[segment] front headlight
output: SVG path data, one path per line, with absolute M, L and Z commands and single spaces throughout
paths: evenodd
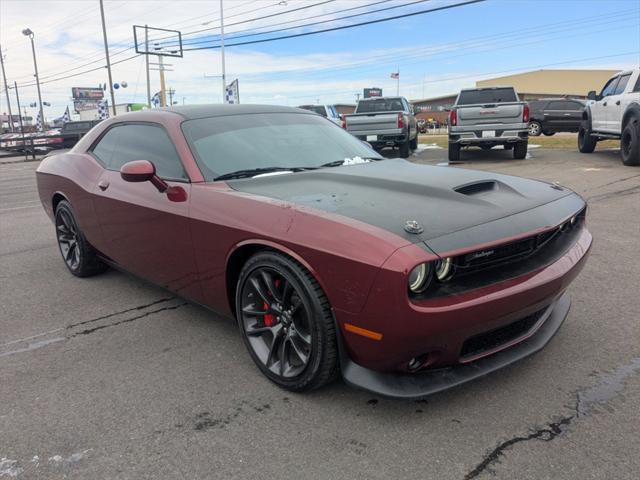
M 431 264 L 427 263 L 423 263 L 415 267 L 410 273 L 408 279 L 408 284 L 409 290 L 413 293 L 421 293 L 425 291 L 429 286 L 432 276 L 432 271 Z
M 450 279 L 453 273 L 453 261 L 451 257 L 447 257 L 437 261 L 435 267 L 435 275 L 438 281 L 445 282 Z

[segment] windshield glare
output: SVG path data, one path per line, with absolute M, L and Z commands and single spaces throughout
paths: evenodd
M 333 123 L 317 115 L 300 113 L 261 113 L 259 114 L 235 115 L 189 120 L 182 124 L 183 131 L 206 180 L 211 181 L 216 177 L 240 170 L 277 167 L 284 168 L 315 168 L 327 163 L 354 157 L 383 158 L 362 142 Z

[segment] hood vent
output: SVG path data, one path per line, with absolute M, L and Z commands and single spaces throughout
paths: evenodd
M 476 195 L 497 190 L 498 186 L 496 181 L 490 180 L 492 181 L 486 181 L 476 182 L 456 187 L 453 190 L 459 193 L 470 196 Z

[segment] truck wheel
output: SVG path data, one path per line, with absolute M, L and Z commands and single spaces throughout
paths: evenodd
M 528 141 L 521 141 L 523 142 L 518 142 L 514 145 L 513 152 L 513 158 L 516 159 L 524 159 L 526 156 L 528 148 Z
M 412 140 L 410 142 L 410 146 L 411 150 L 416 150 L 418 147 L 418 138 L 416 134 L 416 137 Z
M 530 137 L 531 136 L 539 136 L 542 132 L 542 128 L 540 123 L 536 121 L 531 121 L 528 128 Z
M 546 131 L 542 133 L 546 136 L 551 136 L 555 135 L 556 132 L 550 132 Z
M 590 135 L 591 131 L 588 121 L 583 121 L 580 127 L 578 134 L 578 148 L 581 153 L 592 153 L 595 149 L 597 142 L 595 138 Z
M 636 166 L 640 165 L 640 120 L 637 118 L 631 118 L 625 127 L 622 134 L 620 147 L 621 157 L 624 165 L 629 166 Z
M 411 152 L 410 145 L 410 141 L 408 138 L 407 141 L 406 141 L 399 146 L 399 156 L 402 158 L 407 158 L 409 157 Z
M 459 161 L 460 157 L 460 150 L 461 148 L 459 144 L 455 143 L 449 143 L 448 146 L 448 158 L 449 162 L 454 162 Z

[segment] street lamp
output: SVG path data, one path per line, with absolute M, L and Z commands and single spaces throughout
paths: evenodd
M 35 48 L 34 41 L 34 33 L 30 28 L 26 28 L 22 30 L 22 34 L 29 37 L 31 41 L 31 45 L 32 49 L 34 65 L 35 74 L 37 89 L 41 122 L 42 128 L 44 130 L 45 119 L 43 111 L 43 107 L 42 102 L 38 71 L 37 65 Z

